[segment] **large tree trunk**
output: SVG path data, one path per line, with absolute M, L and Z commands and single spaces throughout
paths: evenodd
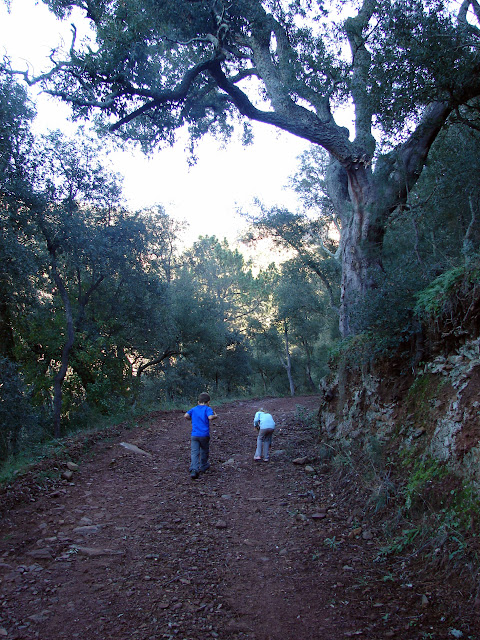
M 341 223 L 341 251 L 342 271 L 340 317 L 339 325 L 342 337 L 356 334 L 363 329 L 361 322 L 354 312 L 366 298 L 367 294 L 376 288 L 383 270 L 382 261 L 383 242 L 388 222 L 392 212 L 406 203 L 408 195 L 420 175 L 429 150 L 450 112 L 449 104 L 438 102 L 429 106 L 409 139 L 393 151 L 378 158 L 374 170 L 371 169 L 369 155 L 360 154 L 350 161 L 333 160 L 326 177 L 328 192 Z
M 341 285 L 341 297 L 339 325 L 342 338 L 362 331 L 361 320 L 355 312 L 360 302 L 364 300 L 366 295 L 378 285 L 379 276 L 383 270 L 381 257 L 384 234 L 389 212 L 386 206 L 382 206 L 377 193 L 374 176 L 368 167 L 359 165 L 347 171 L 336 162 L 327 176 L 329 192 L 341 222 L 341 236 L 340 240 L 342 272 Z

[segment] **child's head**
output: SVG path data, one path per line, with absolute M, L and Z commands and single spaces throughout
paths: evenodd
M 210 401 L 210 396 L 208 393 L 204 392 L 203 392 L 199 394 L 198 399 L 198 403 L 201 404 L 208 404 Z

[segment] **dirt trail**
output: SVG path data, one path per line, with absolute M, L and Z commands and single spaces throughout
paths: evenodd
M 65 480 L 53 490 L 39 494 L 33 502 L 16 507 L 0 522 L 0 638 L 21 640 L 105 639 L 268 640 L 329 640 L 333 638 L 451 639 L 464 620 L 456 620 L 443 613 L 441 586 L 433 584 L 409 584 L 393 578 L 389 565 L 375 562 L 379 544 L 375 530 L 362 520 L 364 507 L 355 487 L 328 470 L 315 456 L 315 443 L 295 417 L 297 404 L 314 411 L 318 406 L 318 398 L 266 399 L 261 404 L 274 415 L 277 423 L 271 463 L 253 463 L 255 434 L 251 423 L 259 402 L 240 402 L 219 408 L 211 445 L 211 470 L 194 482 L 188 475 L 189 429 L 180 412 L 157 412 L 137 428 L 125 432 L 121 438 L 95 445 L 92 456 L 82 459 L 71 483 Z M 300 456 L 308 456 L 316 472 L 291 461 Z M 126 449 L 120 442 L 138 446 L 144 453 Z M 463 638 L 476 638 L 469 626 Z

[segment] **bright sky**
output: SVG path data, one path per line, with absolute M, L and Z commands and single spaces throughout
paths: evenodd
M 202 235 L 213 235 L 233 241 L 244 223 L 236 213 L 237 207 L 249 211 L 253 198 L 258 197 L 268 206 L 279 204 L 295 209 L 296 201 L 293 193 L 283 189 L 289 177 L 297 168 L 296 158 L 307 146 L 307 142 L 288 134 L 279 132 L 272 127 L 258 124 L 254 126 L 255 144 L 245 148 L 235 139 L 222 150 L 218 141 L 210 138 L 202 141 L 198 149 L 198 164 L 192 168 L 188 167 L 184 143 L 179 142 L 175 147 L 157 152 L 153 158 L 148 159 L 139 151 L 114 152 L 113 156 L 116 168 L 124 177 L 124 193 L 133 209 L 160 203 L 171 217 L 189 222 L 188 242 Z M 15 69 L 25 70 L 28 62 L 34 75 L 49 69 L 48 55 L 53 48 L 63 41 L 68 46 L 71 36 L 69 23 L 74 22 L 78 30 L 78 38 L 82 37 L 82 20 L 80 12 L 63 23 L 55 19 L 43 3 L 32 0 L 11 0 L 10 13 L 5 4 L 0 0 L 0 52 L 11 56 Z M 38 132 L 59 128 L 67 133 L 72 132 L 72 124 L 68 122 L 69 107 L 45 95 L 34 98 L 38 112 L 35 128 Z

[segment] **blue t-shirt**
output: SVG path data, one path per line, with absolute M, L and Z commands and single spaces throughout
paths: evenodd
M 207 405 L 197 405 L 187 412 L 191 417 L 192 427 L 192 431 L 191 435 L 194 437 L 204 437 L 210 435 L 210 421 L 208 418 L 209 415 L 213 415 L 214 413 L 213 409 Z

